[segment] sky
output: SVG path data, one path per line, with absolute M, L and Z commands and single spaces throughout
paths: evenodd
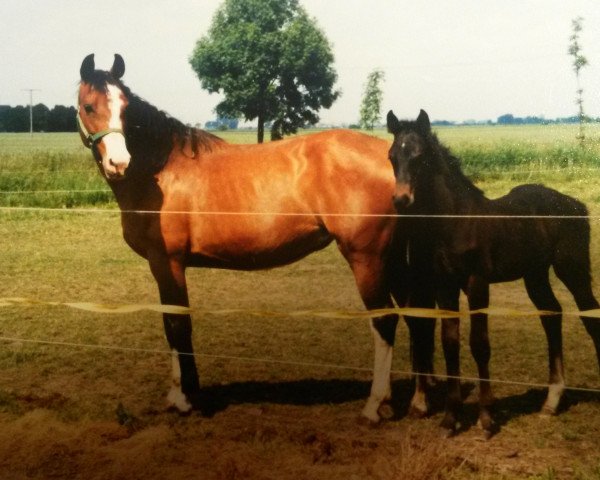
M 391 108 L 401 118 L 415 118 L 422 107 L 435 120 L 495 120 L 507 112 L 517 116 L 535 115 L 551 118 L 575 115 L 576 79 L 567 53 L 572 19 L 580 15 L 584 19 L 580 42 L 589 65 L 581 70 L 581 85 L 584 90 L 584 109 L 589 116 L 600 117 L 600 0 L 300 0 L 301 4 L 316 21 L 332 45 L 341 96 L 329 110 L 320 110 L 321 123 L 343 125 L 357 122 L 367 76 L 374 69 L 384 70 L 382 117 Z M 0 105 L 25 105 L 29 103 L 29 89 L 34 89 L 33 102 L 48 105 L 75 105 L 80 64 L 87 54 L 95 52 L 97 68 L 110 69 L 114 53 L 120 53 L 125 59 L 126 71 L 123 81 L 138 95 L 186 123 L 202 124 L 215 117 L 214 109 L 221 97 L 203 90 L 189 63 L 189 58 L 198 39 L 205 35 L 222 0 L 0 0 Z

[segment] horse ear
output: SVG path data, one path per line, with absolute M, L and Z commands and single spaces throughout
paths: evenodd
M 80 68 L 80 75 L 82 80 L 85 81 L 89 80 L 95 70 L 94 54 L 93 53 L 86 56 L 83 61 Z
M 395 115 L 392 110 L 390 110 L 387 115 L 387 128 L 389 133 L 396 134 L 400 131 L 400 123 L 398 119 Z
M 118 79 L 119 79 L 124 75 L 125 71 L 125 64 L 123 59 L 121 55 L 117 54 L 114 55 L 114 60 L 113 65 L 111 68 L 110 72 L 113 78 Z
M 418 127 L 420 131 L 426 134 L 430 133 L 431 131 L 431 126 L 428 114 L 422 109 L 421 109 L 418 117 L 416 122 Z

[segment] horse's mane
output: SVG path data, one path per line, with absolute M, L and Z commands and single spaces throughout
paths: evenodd
M 183 150 L 188 144 L 193 158 L 203 151 L 210 151 L 226 142 L 222 139 L 201 129 L 190 127 L 151 104 L 132 92 L 123 82 L 114 78 L 107 72 L 97 70 L 91 78 L 85 80 L 96 89 L 105 92 L 109 83 L 116 85 L 127 98 L 128 104 L 124 112 L 124 122 L 125 134 L 131 148 L 132 155 L 138 154 L 151 162 L 153 167 L 159 169 L 163 167 L 167 160 L 170 152 L 174 147 Z
M 428 147 L 430 151 L 429 153 L 437 157 L 446 169 L 449 176 L 457 188 L 464 192 L 468 192 L 480 196 L 484 195 L 483 191 L 476 186 L 474 184 L 464 173 L 461 166 L 461 161 L 459 158 L 452 154 L 449 148 L 441 143 L 435 133 L 430 132 L 427 138 Z

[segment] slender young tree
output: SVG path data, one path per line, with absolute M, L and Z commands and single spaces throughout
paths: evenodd
M 375 124 L 380 120 L 381 112 L 381 105 L 383 96 L 383 92 L 381 88 L 381 83 L 384 79 L 384 72 L 378 69 L 376 69 L 368 75 L 363 98 L 360 110 L 360 123 L 361 127 L 372 132 Z
M 580 76 L 580 70 L 589 63 L 586 57 L 582 55 L 579 40 L 580 33 L 583 29 L 582 25 L 583 19 L 582 17 L 578 17 L 572 20 L 572 33 L 568 50 L 569 55 L 573 58 L 572 66 L 576 76 L 577 84 L 577 94 L 575 103 L 578 105 L 579 131 L 577 138 L 582 146 L 583 146 L 585 138 L 584 127 L 585 118 L 583 104 L 583 88 L 581 87 Z
M 315 22 L 299 4 L 298 0 L 225 0 L 214 17 L 208 34 L 199 40 L 190 58 L 191 65 L 201 82 L 202 87 L 211 92 L 221 92 L 225 98 L 215 109 L 219 116 L 258 121 L 258 143 L 263 141 L 265 124 L 272 123 L 271 136 L 275 139 L 296 132 L 298 128 L 317 123 L 319 108 L 329 108 L 340 94 L 333 88 L 338 76 L 333 67 L 333 56 L 330 44 Z

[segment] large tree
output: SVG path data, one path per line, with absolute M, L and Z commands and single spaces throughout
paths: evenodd
M 265 125 L 268 121 L 272 126 L 271 135 L 274 139 L 296 132 L 298 128 L 318 122 L 319 118 L 317 114 L 320 108 L 329 108 L 340 93 L 333 88 L 338 76 L 333 68 L 333 56 L 330 45 L 323 33 L 296 0 L 225 0 L 215 15 L 209 33 L 198 41 L 190 58 L 190 62 L 203 87 L 212 93 L 223 92 L 224 100 L 217 105 L 216 112 L 221 117 L 243 117 L 246 121 L 258 120 L 258 143 L 263 142 Z

